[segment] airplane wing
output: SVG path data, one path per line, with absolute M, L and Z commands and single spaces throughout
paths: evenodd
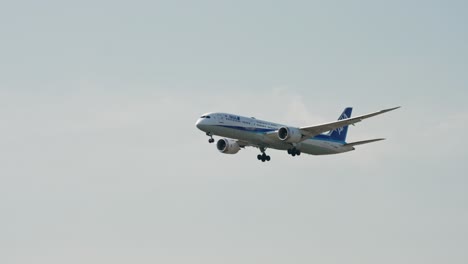
M 303 135 L 308 137 L 312 137 L 323 133 L 329 131 L 333 130 L 349 125 L 357 123 L 365 119 L 378 115 L 391 111 L 392 111 L 397 109 L 401 107 L 396 107 L 387 109 L 372 113 L 351 118 L 341 120 L 329 123 L 322 124 L 313 126 L 301 127 L 300 130 Z
M 241 148 L 244 148 L 248 146 L 255 146 L 250 143 L 246 141 L 240 140 L 236 140 L 238 144 Z
M 263 146 L 251 143 L 247 141 L 240 140 L 236 140 L 240 147 L 244 149 L 246 147 L 252 147 L 259 148 L 259 149 L 263 147 L 266 147 L 264 146 Z

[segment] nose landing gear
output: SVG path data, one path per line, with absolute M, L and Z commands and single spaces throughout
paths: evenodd
M 216 140 L 213 139 L 213 135 L 209 132 L 208 132 L 205 134 L 211 138 L 207 141 L 210 143 L 212 143 Z

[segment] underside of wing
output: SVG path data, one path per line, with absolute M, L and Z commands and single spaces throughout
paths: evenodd
M 244 148 L 248 146 L 255 146 L 250 143 L 246 141 L 238 140 L 236 141 L 238 145 L 242 148 Z
M 341 120 L 329 123 L 322 124 L 313 126 L 303 127 L 300 128 L 301 133 L 306 136 L 312 137 L 328 131 L 334 130 L 345 126 L 357 123 L 365 119 L 378 115 L 400 108 L 401 107 L 395 107 L 393 108 L 387 109 L 372 113 L 351 118 Z

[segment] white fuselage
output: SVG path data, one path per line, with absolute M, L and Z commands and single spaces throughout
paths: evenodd
M 346 142 L 334 140 L 326 135 L 319 135 L 305 140 L 299 143 L 295 144 L 285 142 L 279 139 L 277 135 L 271 135 L 276 131 L 285 125 L 278 124 L 266 121 L 235 115 L 223 113 L 209 113 L 204 115 L 196 122 L 196 126 L 201 130 L 210 134 L 246 142 L 253 146 L 283 150 L 287 150 L 295 147 L 304 153 L 315 155 L 324 155 L 341 153 L 354 150 L 354 147 L 346 145 Z

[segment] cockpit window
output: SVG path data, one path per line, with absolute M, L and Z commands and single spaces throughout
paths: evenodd
M 212 118 L 209 116 L 202 116 L 199 118 Z

